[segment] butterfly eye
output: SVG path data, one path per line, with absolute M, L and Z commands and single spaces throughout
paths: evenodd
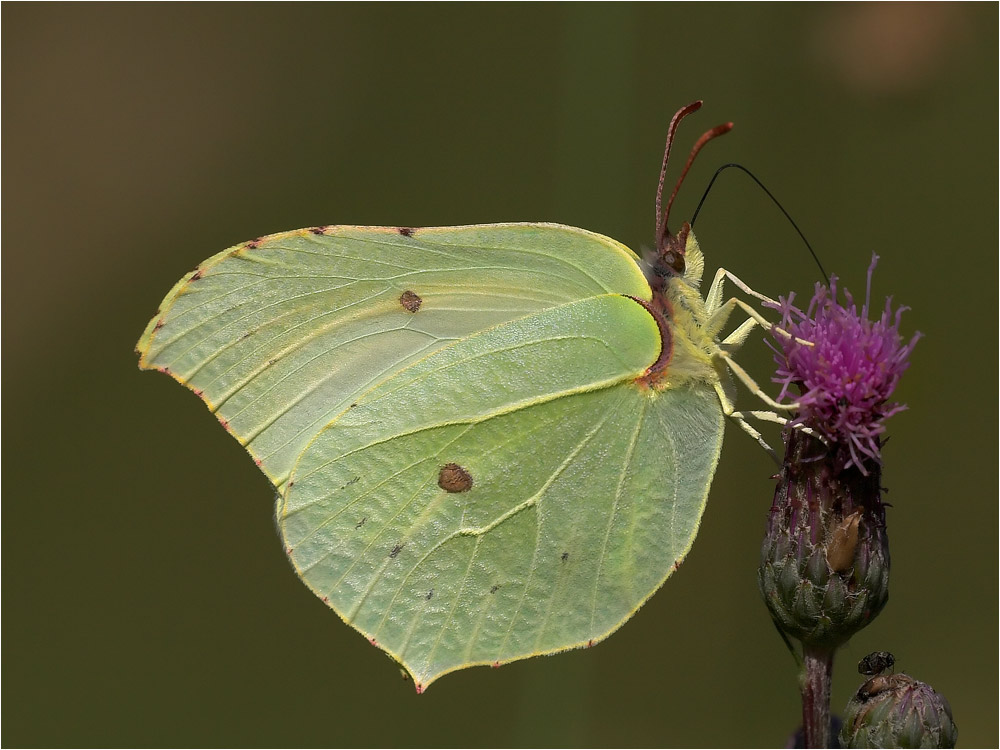
M 667 249 L 661 256 L 661 262 L 664 266 L 668 267 L 678 275 L 683 275 L 686 267 L 684 256 L 680 253 L 672 249 Z

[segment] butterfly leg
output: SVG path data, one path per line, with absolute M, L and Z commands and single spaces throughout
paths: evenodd
M 777 411 L 794 411 L 799 409 L 801 405 L 797 402 L 785 403 L 780 403 L 771 398 L 765 393 L 751 376 L 726 352 L 720 348 L 718 355 L 725 363 L 736 377 L 748 388 L 752 394 L 762 401 L 768 406 Z
M 770 306 L 776 308 L 780 306 L 778 302 L 756 291 L 732 273 L 724 268 L 720 268 L 717 272 L 717 277 L 720 276 L 726 277 L 745 293 L 756 298 Z M 721 288 L 721 280 L 719 283 Z
M 754 290 L 733 274 L 724 268 L 718 269 L 705 298 L 705 305 L 708 318 L 706 328 L 716 335 L 731 314 L 734 308 L 738 306 L 766 330 L 772 330 L 787 338 L 792 338 L 791 334 L 767 320 L 757 311 L 741 300 L 734 298 L 723 301 L 723 285 L 726 278 L 732 281 L 740 290 L 772 307 L 779 308 L 779 303 L 764 295 Z M 796 338 L 797 342 L 804 345 L 813 346 L 812 342 Z
M 720 345 L 729 355 L 735 353 L 745 342 L 749 335 L 758 324 L 755 319 L 749 318 L 719 343 Z
M 723 305 L 723 287 L 725 279 L 728 278 L 745 293 L 760 300 L 773 307 L 777 308 L 780 303 L 754 290 L 725 268 L 719 268 L 706 295 L 706 309 L 710 316 Z
M 775 332 L 789 339 L 793 338 L 797 343 L 808 346 L 814 346 L 812 342 L 794 337 L 788 332 L 769 321 L 747 303 L 737 297 L 731 297 L 710 313 L 705 326 L 706 331 L 716 336 L 737 306 L 765 330 Z
M 720 347 L 726 355 L 730 355 L 737 351 L 745 341 L 749 334 L 758 324 L 753 318 L 749 318 L 720 343 Z M 773 422 L 783 426 L 788 426 L 790 421 L 787 417 L 782 416 L 773 411 L 747 410 L 732 413 L 743 418 L 749 416 L 762 421 Z M 808 434 L 823 438 L 809 428 L 799 425 L 793 427 Z
M 731 353 L 739 349 L 756 325 L 761 325 L 771 329 L 771 323 L 758 316 L 752 315 L 719 344 L 717 356 L 722 359 L 737 378 L 756 396 L 773 409 L 787 411 L 798 409 L 800 405 L 796 402 L 781 404 L 767 396 L 749 374 L 731 358 Z M 736 305 L 744 305 L 751 314 L 755 312 L 741 301 L 735 298 L 729 298 L 711 317 L 706 329 L 714 336 L 714 326 L 722 327 Z
M 763 438 L 760 432 L 747 422 L 747 416 L 764 421 L 776 423 L 783 426 L 789 426 L 790 420 L 774 412 L 757 410 L 739 411 L 727 411 L 725 402 L 723 405 L 723 412 L 725 416 L 731 419 L 760 444 L 777 463 L 781 463 L 776 453 Z M 801 425 L 793 425 L 791 428 L 815 437 L 824 443 L 828 442 L 821 435 L 811 428 Z
M 744 417 L 750 416 L 761 421 L 772 422 L 786 427 L 790 421 L 787 417 L 782 416 L 773 411 L 751 410 L 739 411 L 739 414 Z
M 732 419 L 737 425 L 758 442 L 777 464 L 781 463 L 775 451 L 764 439 L 761 433 L 746 421 L 743 413 L 735 410 L 735 406 L 723 387 L 717 382 L 715 389 L 723 409 L 723 414 L 728 418 Z
M 739 412 L 743 417 L 750 416 L 758 420 L 776 423 L 785 427 L 790 427 L 803 433 L 814 437 L 827 444 L 829 443 L 822 435 L 812 428 L 800 424 L 790 425 L 791 420 L 772 411 L 749 410 Z

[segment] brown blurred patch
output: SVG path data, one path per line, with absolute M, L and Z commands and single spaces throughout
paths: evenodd
M 947 72 L 948 63 L 966 35 L 968 27 L 968 8 L 959 3 L 857 3 L 827 6 L 827 12 L 816 16 L 810 45 L 817 60 L 852 90 L 867 95 L 904 94 L 922 88 Z

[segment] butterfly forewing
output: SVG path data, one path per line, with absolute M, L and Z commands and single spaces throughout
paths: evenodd
M 363 392 L 417 360 L 467 335 L 556 305 L 614 291 L 648 300 L 650 291 L 628 248 L 599 235 L 560 225 L 514 224 L 422 229 L 323 227 L 275 235 L 240 245 L 211 258 L 175 286 L 149 324 L 138 346 L 142 367 L 166 371 L 202 397 L 224 425 L 245 446 L 276 485 L 282 486 L 294 461 L 316 433 Z

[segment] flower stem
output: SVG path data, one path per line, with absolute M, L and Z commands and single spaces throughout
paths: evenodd
M 804 741 L 806 748 L 831 748 L 830 720 L 830 699 L 834 650 L 807 646 L 804 649 L 804 663 L 801 684 Z

